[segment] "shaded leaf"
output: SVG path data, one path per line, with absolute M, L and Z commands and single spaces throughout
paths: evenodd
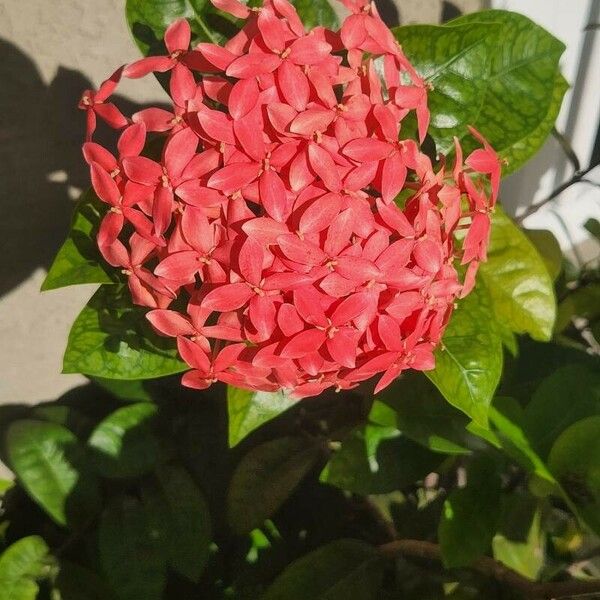
M 549 230 L 534 230 L 528 229 L 523 231 L 535 247 L 542 258 L 549 274 L 552 280 L 556 281 L 562 270 L 563 258 L 562 252 L 559 244 L 555 236 Z
M 382 560 L 375 548 L 357 540 L 344 539 L 332 542 L 308 554 L 289 565 L 265 593 L 263 600 L 335 600 L 375 600 L 380 597 L 379 590 L 383 569 Z
M 152 431 L 151 425 L 158 411 L 155 405 L 148 403 L 138 403 L 118 409 L 100 422 L 92 433 L 87 445 L 94 451 L 94 463 L 99 473 L 108 478 L 122 478 L 135 477 L 151 470 L 156 463 L 159 451 L 158 441 Z
M 78 564 L 65 560 L 61 560 L 58 574 L 53 583 L 53 589 L 60 594 L 59 600 L 113 600 L 114 596 L 104 581 L 94 572 Z
M 92 381 L 108 392 L 117 399 L 127 402 L 152 402 L 152 396 L 146 388 L 144 380 L 129 380 L 107 379 L 99 377 L 92 377 Z
M 598 467 L 600 463 L 600 415 L 596 415 L 581 420 L 568 427 L 558 438 L 552 447 L 548 461 L 550 469 L 562 486 L 565 492 L 578 509 L 579 515 L 596 533 L 600 533 L 600 473 Z
M 292 398 L 283 390 L 275 392 L 256 392 L 228 386 L 227 391 L 227 400 L 229 419 L 229 447 L 235 446 L 254 430 L 282 413 L 295 404 L 298 400 Z
M 261 526 L 283 503 L 313 466 L 323 450 L 320 442 L 303 438 L 285 437 L 267 442 L 250 450 L 238 464 L 231 479 L 228 496 L 228 510 L 230 526 L 237 533 L 247 533 Z
M 600 318 L 600 283 L 592 283 L 570 292 L 568 296 L 561 302 L 558 308 L 557 320 L 555 329 L 557 333 L 565 330 L 571 323 L 572 319 L 576 317 L 583 318 L 591 322 Z
M 39 589 L 37 581 L 48 577 L 50 561 L 48 554 L 49 548 L 40 536 L 29 536 L 14 543 L 0 555 L 0 600 L 36 600 Z
M 494 312 L 499 320 L 517 333 L 529 333 L 535 340 L 548 341 L 551 337 L 556 314 L 556 304 L 552 281 L 542 259 L 533 245 L 526 236 L 498 206 L 493 216 L 491 235 L 487 262 L 481 263 L 480 272 L 492 299 Z
M 6 441 L 10 462 L 19 480 L 29 495 L 60 525 L 73 525 L 79 523 L 93 515 L 99 509 L 99 493 L 96 479 L 89 467 L 85 449 L 78 441 L 74 434 L 60 425 L 50 422 L 30 420 L 21 420 L 13 423 L 8 430 Z
M 156 523 L 156 516 L 151 514 L 149 507 L 142 502 L 130 496 L 120 496 L 113 499 L 102 515 L 98 532 L 98 545 L 100 560 L 105 576 L 117 598 L 124 600 L 161 600 L 166 580 L 166 550 L 163 546 L 160 525 Z
M 469 465 L 466 487 L 453 490 L 445 501 L 443 511 L 438 530 L 439 541 L 444 565 L 448 568 L 465 567 L 486 552 L 490 546 L 497 526 L 500 503 L 500 480 L 496 464 L 484 455 L 480 455 L 477 460 Z
M 442 457 L 403 436 L 395 427 L 383 426 L 370 424 L 353 430 L 344 440 L 339 450 L 335 451 L 320 476 L 321 482 L 358 494 L 383 494 L 403 489 L 422 479 L 440 464 Z
M 69 233 L 67 238 L 59 250 L 51 266 L 41 287 L 42 291 L 50 290 L 76 284 L 103 283 L 115 283 L 116 276 L 100 255 L 96 242 L 96 237 L 102 215 L 105 211 L 103 204 L 91 189 L 83 193 L 75 209 Z
M 443 346 L 436 351 L 436 366 L 434 370 L 426 372 L 427 377 L 434 383 L 448 402 L 485 427 L 490 403 L 500 378 L 503 363 L 502 344 L 494 323 L 490 318 L 491 304 L 488 292 L 484 286 L 479 284 L 472 293 L 460 302 L 451 319 L 443 338 Z
M 559 435 L 568 427 L 577 421 L 586 417 L 600 414 L 600 372 L 580 364 L 573 364 L 559 368 L 542 382 L 535 391 L 530 402 L 525 408 L 523 425 L 532 444 L 543 457 L 547 457 L 553 444 Z
M 146 310 L 132 305 L 127 287 L 104 285 L 96 292 L 74 322 L 69 337 L 63 363 L 63 373 L 81 373 L 102 378 L 131 380 L 155 378 L 184 371 L 189 368 L 178 356 L 174 340 L 158 336 L 154 333 L 144 317 Z

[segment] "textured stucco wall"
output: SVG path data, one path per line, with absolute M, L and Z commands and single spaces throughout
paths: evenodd
M 0 0 L 0 276 L 0 403 L 35 402 L 54 398 L 84 379 L 60 374 L 62 355 L 70 325 L 93 291 L 93 286 L 74 287 L 40 294 L 38 290 L 46 270 L 66 232 L 74 199 L 87 184 L 87 173 L 80 155 L 83 127 L 82 114 L 74 108 L 82 90 L 101 81 L 118 65 L 137 57 L 137 51 L 128 33 L 123 15 L 124 0 L 51 0 Z M 390 0 L 379 0 L 380 11 L 388 21 L 431 22 L 454 16 L 458 9 L 475 10 L 481 5 L 479 0 L 456 0 L 450 3 L 439 0 L 398 0 L 395 6 Z M 118 101 L 129 113 L 136 103 L 147 103 L 162 98 L 161 90 L 151 77 L 142 81 L 126 82 L 118 92 L 123 95 Z

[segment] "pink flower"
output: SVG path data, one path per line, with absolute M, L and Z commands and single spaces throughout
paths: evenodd
M 177 339 L 180 356 L 191 366 L 182 384 L 202 390 L 217 381 L 256 390 L 288 389 L 299 398 L 314 395 L 328 388 L 347 389 L 378 375 L 377 392 L 407 369 L 432 370 L 435 351 L 458 299 L 473 289 L 478 265 L 485 257 L 501 168 L 497 154 L 476 130 L 471 133 L 483 145 L 464 160 L 457 141 L 455 167 L 447 170 L 445 160 L 434 166 L 417 141 L 403 138 L 402 120 L 414 112 L 422 142 L 428 129 L 427 88 L 368 0 L 344 0 L 352 14 L 337 33 L 318 27 L 307 33 L 288 0 L 268 0 L 253 10 L 237 0 L 213 0 L 214 6 L 246 21 L 241 31 L 224 46 L 202 43 L 190 52 L 190 27 L 183 19 L 172 24 L 164 35 L 168 56 L 144 58 L 118 72 L 84 105 L 95 125 L 96 112 L 115 129 L 125 128 L 119 138 L 116 156 L 93 141 L 83 145 L 95 191 L 107 207 L 97 240 L 106 262 L 125 273 L 134 302 L 152 309 L 146 316 L 158 334 Z M 130 121 L 104 106 L 120 77 L 138 77 L 154 71 L 169 72 L 173 111 L 155 107 L 142 110 Z M 147 129 L 164 137 L 161 159 L 149 159 L 144 148 Z M 458 276 L 457 265 L 468 265 L 464 281 Z

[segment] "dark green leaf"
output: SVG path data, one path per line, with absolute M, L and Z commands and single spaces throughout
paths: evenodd
M 311 29 L 317 26 L 322 26 L 330 29 L 335 30 L 339 27 L 339 21 L 334 10 L 332 8 L 330 3 L 326 0 L 291 0 L 307 30 Z
M 283 503 L 313 466 L 322 452 L 322 446 L 320 442 L 303 438 L 286 437 L 270 441 L 254 448 L 244 456 L 236 468 L 230 484 L 228 499 L 229 520 L 233 530 L 238 533 L 247 533 L 261 526 Z
M 156 472 L 165 506 L 164 518 L 168 526 L 167 546 L 168 560 L 172 568 L 183 576 L 193 581 L 198 581 L 207 563 L 211 538 L 211 522 L 208 507 L 199 489 L 186 471 L 179 467 L 173 466 L 164 466 Z
M 152 402 L 152 397 L 146 388 L 144 380 L 127 380 L 107 379 L 93 376 L 92 381 L 108 392 L 117 399 L 127 402 Z
M 104 285 L 97 291 L 79 315 L 73 325 L 69 337 L 63 364 L 63 373 L 80 373 L 105 378 L 131 380 L 155 378 L 184 371 L 189 368 L 178 356 L 174 340 L 157 336 L 151 329 L 144 316 L 146 311 L 133 305 L 126 287 Z
M 379 598 L 383 567 L 381 558 L 376 549 L 362 542 L 348 539 L 334 541 L 293 562 L 276 580 L 264 595 L 263 600 L 356 600 L 375 600 Z
M 490 318 L 491 302 L 486 289 L 480 282 L 470 295 L 460 302 L 451 319 L 444 336 L 442 347 L 436 351 L 436 368 L 426 373 L 448 402 L 462 411 L 482 426 L 486 426 L 489 406 L 501 375 L 503 359 L 501 340 L 494 323 Z
M 43 579 L 48 576 L 50 563 L 48 555 L 49 551 L 48 547 L 42 538 L 37 536 L 30 536 L 17 541 L 0 555 L 0 600 L 36 600 L 39 589 L 37 581 Z
M 575 317 L 583 318 L 589 321 L 594 321 L 600 318 L 600 283 L 591 283 L 591 284 L 581 287 L 571 292 L 559 305 L 556 326 L 556 332 L 562 332 L 571 324 L 571 320 Z
M 369 416 L 369 421 L 383 425 L 392 425 L 408 437 L 437 452 L 452 454 L 470 453 L 465 446 L 467 418 L 460 412 L 456 410 L 445 401 L 433 384 L 420 374 L 410 373 L 397 380 L 376 398 Z M 382 410 L 389 406 L 392 410 L 391 420 L 383 421 Z
M 585 222 L 584 226 L 587 231 L 595 238 L 600 242 L 600 221 L 594 218 L 590 218 Z
M 101 216 L 105 211 L 104 206 L 91 189 L 84 193 L 76 206 L 69 234 L 56 256 L 41 287 L 42 291 L 50 290 L 77 284 L 100 283 L 113 283 L 117 279 L 99 253 L 96 243 L 96 236 L 101 220 Z
M 533 245 L 505 213 L 498 206 L 492 220 L 492 230 L 488 252 L 488 261 L 481 264 L 481 275 L 490 293 L 496 318 L 517 333 L 529 333 L 535 340 L 548 341 L 551 337 L 556 314 L 556 304 L 552 281 L 542 259 Z
M 227 397 L 229 420 L 229 447 L 235 446 L 254 430 L 270 420 L 276 417 L 295 404 L 298 400 L 291 398 L 285 391 L 271 392 L 254 392 L 228 386 Z
M 121 600 L 161 600 L 166 580 L 166 552 L 161 535 L 161 526 L 155 522 L 156 518 L 146 504 L 130 496 L 122 496 L 114 499 L 104 511 L 99 525 L 98 538 L 100 560 L 105 576 L 117 598 Z
M 556 281 L 562 270 L 563 258 L 562 252 L 559 243 L 553 234 L 549 230 L 523 230 L 526 235 L 533 244 L 542 258 L 549 274 L 552 280 Z
M 403 489 L 422 479 L 440 464 L 442 457 L 401 435 L 399 431 L 393 427 L 376 425 L 368 425 L 355 429 L 343 442 L 340 449 L 335 452 L 321 474 L 320 481 L 357 494 L 383 494 Z
M 530 495 L 523 493 L 514 493 L 508 496 L 503 497 L 502 520 L 499 530 L 494 537 L 492 542 L 494 558 L 520 574 L 532 580 L 536 580 L 545 560 L 545 533 L 541 527 L 542 515 L 538 500 Z
M 559 60 L 565 48 L 564 44 L 525 16 L 514 12 L 499 10 L 491 10 L 464 15 L 451 22 L 450 26 L 479 23 L 493 23 L 501 26 L 498 38 L 489 37 L 491 65 L 486 93 L 480 99 L 480 110 L 477 120 L 469 123 L 480 131 L 508 163 L 503 172 L 507 174 L 514 171 L 535 154 L 551 131 L 559 111 L 567 84 L 558 71 Z
M 156 463 L 159 451 L 158 442 L 152 431 L 151 425 L 158 411 L 157 407 L 153 404 L 145 402 L 130 405 L 119 409 L 104 419 L 91 434 L 88 444 L 94 453 L 94 460 L 96 468 L 103 476 L 111 478 L 125 478 L 138 476 L 151 470 Z
M 560 368 L 544 380 L 534 393 L 530 402 L 525 409 L 523 424 L 531 444 L 535 447 L 542 457 L 547 457 L 550 450 L 557 437 L 569 426 L 579 420 L 589 416 L 600 414 L 600 372 L 582 365 L 574 364 Z
M 445 501 L 443 512 L 438 531 L 439 540 L 444 564 L 448 568 L 465 567 L 486 552 L 490 546 L 496 529 L 500 504 L 500 482 L 495 463 L 483 455 L 468 467 L 466 487 L 453 490 Z
M 28 494 L 60 525 L 80 523 L 94 514 L 99 507 L 99 497 L 96 479 L 89 467 L 84 447 L 78 441 L 74 434 L 65 428 L 55 423 L 31 420 L 21 420 L 13 423 L 9 428 L 6 439 L 8 454 L 11 465 Z
M 53 585 L 54 590 L 60 594 L 57 600 L 113 600 L 115 596 L 112 593 L 105 582 L 94 572 L 73 562 L 62 560 L 60 562 L 60 568 Z
M 600 474 L 598 466 L 600 465 L 600 415 L 595 415 L 584 419 L 575 423 L 566 429 L 558 438 L 551 449 L 548 461 L 550 469 L 562 486 L 565 492 L 576 506 L 579 514 L 586 524 L 593 529 L 596 533 L 600 533 Z

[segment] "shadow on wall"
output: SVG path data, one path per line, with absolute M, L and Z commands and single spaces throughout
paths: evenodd
M 0 79 L 2 86 L 0 97 L 0 247 L 2 254 L 0 265 L 0 297 L 25 280 L 37 267 L 48 268 L 66 234 L 74 204 L 69 192 L 71 188 L 85 189 L 89 184 L 89 174 L 80 152 L 85 130 L 85 114 L 77 109 L 77 102 L 83 90 L 93 85 L 82 73 L 60 67 L 51 83 L 46 86 L 32 59 L 12 44 L 0 38 Z M 116 102 L 128 114 L 144 108 L 117 95 Z
M 383 20 L 390 28 L 402 24 L 402 0 L 376 0 L 376 4 L 379 12 Z M 441 21 L 446 22 L 458 17 L 464 13 L 453 3 L 448 1 L 443 1 L 441 4 Z

